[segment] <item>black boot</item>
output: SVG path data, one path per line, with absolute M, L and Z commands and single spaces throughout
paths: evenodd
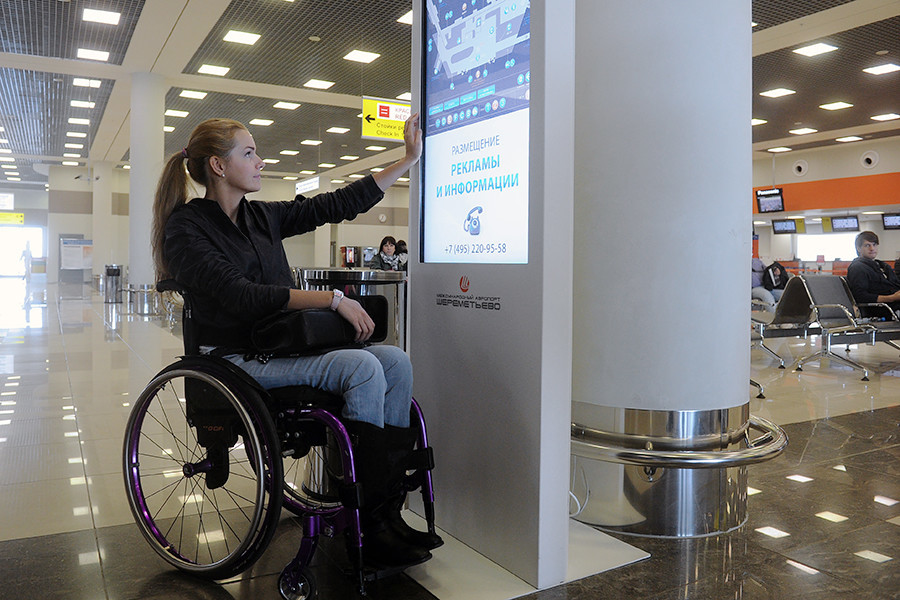
M 407 470 L 410 466 L 410 458 L 416 442 L 417 432 L 412 427 L 403 428 L 386 425 L 385 430 L 387 438 L 387 454 L 389 478 L 388 498 L 386 504 L 385 517 L 391 529 L 402 539 L 409 544 L 427 550 L 431 550 L 441 546 L 443 542 L 442 538 L 435 533 L 419 531 L 408 525 L 401 516 L 401 511 L 406 498 L 406 490 L 402 484 Z
M 345 425 L 350 435 L 353 447 L 357 478 L 362 485 L 363 505 L 360 510 L 363 539 L 362 547 L 364 564 L 377 568 L 387 568 L 409 566 L 421 563 L 431 558 L 431 554 L 427 550 L 412 545 L 403 540 L 390 526 L 386 517 L 389 479 L 386 439 L 384 429 L 367 423 L 355 421 L 346 421 Z

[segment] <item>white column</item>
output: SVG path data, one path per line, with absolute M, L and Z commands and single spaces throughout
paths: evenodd
M 577 419 L 580 403 L 609 407 L 670 411 L 723 409 L 748 403 L 749 355 L 748 312 L 751 245 L 751 51 L 750 4 L 715 0 L 653 1 L 614 0 L 578 2 L 576 36 L 576 102 L 574 272 L 574 344 L 573 395 Z
M 112 194 L 114 189 L 113 174 L 113 163 L 105 161 L 92 163 L 91 172 L 93 176 L 92 189 L 92 228 L 93 250 L 93 274 L 104 275 L 104 264 L 121 263 L 126 258 L 113 255 L 117 237 L 115 224 L 112 214 Z
M 166 89 L 164 77 L 149 73 L 133 73 L 131 83 L 131 107 L 129 221 L 129 285 L 154 284 L 155 280 L 150 247 L 153 198 L 164 160 L 164 105 Z

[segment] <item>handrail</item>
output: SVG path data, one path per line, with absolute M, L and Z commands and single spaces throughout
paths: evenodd
M 764 433 L 754 440 L 747 439 L 747 448 L 731 451 L 656 450 L 651 448 L 627 448 L 608 445 L 597 439 L 590 439 L 590 431 L 579 425 L 572 423 L 571 446 L 573 455 L 621 464 L 654 467 L 683 468 L 716 468 L 737 467 L 757 463 L 774 458 L 788 446 L 788 436 L 781 427 L 763 418 L 750 415 L 748 427 Z M 617 434 L 606 434 L 611 437 Z

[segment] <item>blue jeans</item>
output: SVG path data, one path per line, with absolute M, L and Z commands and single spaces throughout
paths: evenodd
M 266 389 L 287 386 L 308 385 L 343 397 L 344 403 L 342 415 L 345 419 L 366 422 L 382 428 L 385 424 L 404 428 L 409 426 L 412 385 L 412 367 L 408 355 L 398 347 L 385 345 L 374 345 L 361 349 L 342 349 L 319 355 L 270 359 L 265 365 L 254 359 L 246 361 L 242 355 L 229 355 L 224 358 L 244 369 Z

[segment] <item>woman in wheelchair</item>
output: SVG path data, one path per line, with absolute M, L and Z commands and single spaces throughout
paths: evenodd
M 155 196 L 152 240 L 153 256 L 159 280 L 173 278 L 192 295 L 192 314 L 201 351 L 221 356 L 247 372 L 264 388 L 308 385 L 343 397 L 342 421 L 350 435 L 363 495 L 361 514 L 364 563 L 387 567 L 415 564 L 429 559 L 431 550 L 443 543 L 439 536 L 410 528 L 399 514 L 406 494 L 399 485 L 406 471 L 405 461 L 416 440 L 410 424 L 412 373 L 409 357 L 397 346 L 373 345 L 357 349 L 340 349 L 317 355 L 274 357 L 264 363 L 246 354 L 253 322 L 282 309 L 331 308 L 355 328 L 357 342 L 365 342 L 372 334 L 375 324 L 359 303 L 337 291 L 295 290 L 282 239 L 308 232 L 325 223 L 340 223 L 372 208 L 399 176 L 416 163 L 422 151 L 422 137 L 417 114 L 404 124 L 405 157 L 381 171 L 334 191 L 282 202 L 248 201 L 244 195 L 261 189 L 260 173 L 265 164 L 257 154 L 252 134 L 240 123 L 229 119 L 208 119 L 194 130 L 186 147 L 166 162 Z M 203 197 L 189 199 L 187 173 L 206 191 Z

